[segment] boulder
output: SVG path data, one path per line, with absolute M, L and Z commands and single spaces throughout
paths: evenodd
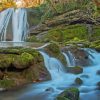
M 84 82 L 79 78 L 76 78 L 75 80 L 75 84 L 80 85 Z
M 79 90 L 76 88 L 69 88 L 67 89 L 57 96 L 57 100 L 79 100 Z
M 76 67 L 67 67 L 67 72 L 70 73 L 75 74 L 79 74 L 83 73 L 83 68 L 79 66 L 74 66 Z
M 98 75 L 100 75 L 100 70 L 99 70 L 95 73 Z

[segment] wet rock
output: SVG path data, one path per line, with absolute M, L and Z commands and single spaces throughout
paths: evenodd
M 67 89 L 63 92 L 57 96 L 57 100 L 79 100 L 79 90 L 76 88 L 69 88 Z
M 81 85 L 83 82 L 80 78 L 76 78 L 75 81 L 75 82 L 77 85 Z
M 53 42 L 51 43 L 44 48 L 45 52 L 46 52 L 51 56 L 56 58 L 62 62 L 65 66 L 67 65 L 64 55 L 61 53 L 60 48 L 60 47 L 57 43 Z
M 89 78 L 89 76 L 87 75 L 82 75 L 79 77 L 85 78 Z
M 98 82 L 97 85 L 100 89 L 100 82 Z
M 49 88 L 48 88 L 44 91 L 48 91 L 53 92 L 55 90 L 51 87 Z
M 67 67 L 67 72 L 70 73 L 75 74 L 79 74 L 83 73 L 83 68 L 79 66 L 74 66 L 76 67 Z
M 95 85 L 97 85 L 97 88 L 95 89 L 100 90 L 100 82 L 99 82 Z
M 100 70 L 98 70 L 96 74 L 99 75 L 100 75 Z

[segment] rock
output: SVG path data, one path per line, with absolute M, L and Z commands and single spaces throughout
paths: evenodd
M 79 66 L 74 66 L 76 67 L 67 67 L 67 71 L 68 73 L 77 74 L 81 74 L 83 72 L 83 68 Z
M 76 88 L 69 88 L 67 89 L 63 92 L 57 96 L 57 100 L 79 100 L 79 90 Z
M 75 82 L 77 85 L 81 85 L 83 82 L 80 78 L 76 78 L 75 81 Z
M 59 60 L 65 65 L 67 65 L 64 55 L 61 53 L 59 44 L 55 43 L 56 42 L 51 42 L 50 44 L 45 47 L 44 48 L 45 52 L 48 52 L 46 53 L 53 57 L 57 58 Z
M 43 60 L 44 61 L 42 56 L 39 52 L 34 49 L 30 48 L 14 47 L 12 48 L 0 48 L 0 88 L 6 88 L 4 89 L 8 88 L 7 89 L 11 88 L 25 84 L 32 82 L 33 82 L 34 79 L 37 83 L 37 80 L 41 78 L 41 73 L 45 73 L 45 74 L 42 80 L 38 80 L 41 81 L 42 81 L 50 79 L 50 76 L 47 70 L 44 66 Z
M 49 88 L 48 88 L 44 91 L 48 91 L 53 92 L 55 90 L 51 87 Z
M 100 70 L 98 70 L 96 74 L 99 75 L 100 75 Z
M 2 80 L 4 76 L 4 73 L 0 71 L 0 80 Z
M 100 90 L 100 82 L 98 82 L 97 85 L 97 89 Z
M 57 100 L 70 100 L 68 98 L 62 97 L 57 97 Z
M 99 83 L 98 81 L 97 86 L 100 87 L 100 82 Z
M 13 63 L 15 67 L 21 69 L 19 68 L 24 68 L 29 67 L 32 61 L 34 61 L 34 57 L 29 53 L 25 52 L 20 55 L 16 56 L 16 60 L 15 58 Z
M 85 78 L 89 78 L 89 76 L 87 75 L 82 75 L 79 77 Z

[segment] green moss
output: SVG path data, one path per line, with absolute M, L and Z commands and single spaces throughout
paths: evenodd
M 63 98 L 61 99 L 63 100 L 63 99 L 66 100 L 66 99 L 69 100 L 79 100 L 79 90 L 76 88 L 69 88 L 67 89 L 60 94 L 58 95 L 57 100 L 61 100 L 60 98 Z
M 99 40 L 100 38 L 100 25 L 96 25 L 98 26 L 94 26 L 94 34 L 92 34 L 92 40 Z
M 26 39 L 26 42 L 39 42 L 36 37 L 37 36 L 33 35 L 29 37 Z
M 31 63 L 34 58 L 31 54 L 25 52 L 20 55 L 16 56 L 16 59 L 14 61 L 14 65 L 18 68 L 28 67 L 30 63 Z
M 76 78 L 75 81 L 76 84 L 81 85 L 83 82 L 80 78 Z
M 14 80 L 6 79 L 2 80 L 0 80 L 0 88 L 10 88 L 14 86 L 15 84 Z
M 6 68 L 11 66 L 9 65 L 13 65 L 17 68 L 23 68 L 28 67 L 28 66 L 32 61 L 33 60 L 35 59 L 33 58 L 38 58 L 39 56 L 39 52 L 36 51 L 36 50 L 29 48 L 5 48 L 7 49 L 3 48 L 1 50 L 0 48 L 0 53 L 3 53 L 1 54 L 0 55 L 0 68 Z
M 63 97 L 57 97 L 57 100 L 70 100 L 70 99 Z
M 8 55 L 0 54 L 0 68 L 7 68 L 8 67 L 13 63 L 14 59 L 13 60 L 13 55 L 9 54 Z
M 60 46 L 56 43 L 53 43 L 52 41 L 52 43 L 45 47 L 45 50 L 49 55 L 58 59 L 65 65 L 66 65 L 66 61 L 64 56 L 61 52 L 60 50 Z
M 81 25 L 77 24 L 78 25 L 73 25 L 67 26 L 63 28 L 57 28 L 49 30 L 48 33 L 44 38 L 44 40 L 47 39 L 45 40 L 51 41 L 64 42 L 69 41 L 71 39 L 75 39 L 75 37 L 78 39 L 83 39 L 81 40 L 86 39 L 87 39 L 87 29 L 85 25 Z

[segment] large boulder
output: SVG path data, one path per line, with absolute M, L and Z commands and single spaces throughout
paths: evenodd
M 61 52 L 59 44 L 55 43 L 56 42 L 51 42 L 50 44 L 45 47 L 44 48 L 45 52 L 52 57 L 54 57 L 61 61 L 64 65 L 67 65 L 66 61 L 64 56 Z
M 67 89 L 63 92 L 57 96 L 57 100 L 79 100 L 79 90 L 76 88 L 69 88 Z
M 46 80 L 50 79 L 50 76 L 47 70 L 44 65 L 43 57 L 41 55 L 37 50 L 30 48 L 15 47 L 13 48 L 0 48 L 0 88 L 13 88 L 13 87 L 21 85 L 32 82 L 37 82 Z

